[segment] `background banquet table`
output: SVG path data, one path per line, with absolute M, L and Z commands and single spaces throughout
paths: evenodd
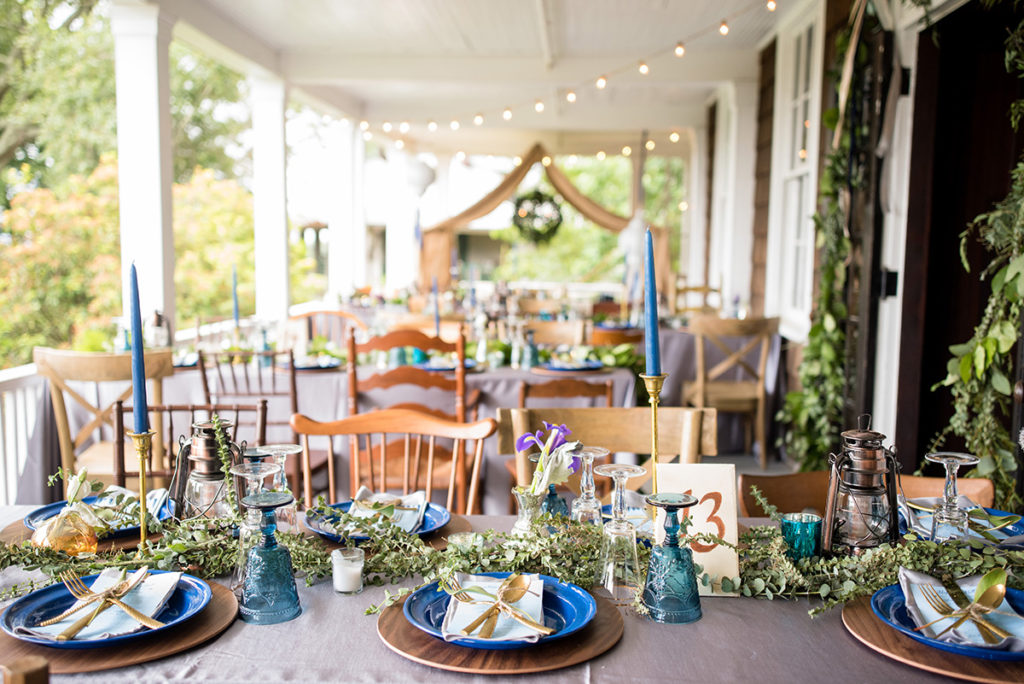
M 717 597 L 702 599 L 703 619 L 690 625 L 659 625 L 631 613 L 624 614 L 624 637 L 610 651 L 584 664 L 545 673 L 507 677 L 477 676 L 446 672 L 412 662 L 388 650 L 376 633 L 376 617 L 363 615 L 364 608 L 383 599 L 384 587 L 368 587 L 360 596 L 344 597 L 334 594 L 329 579 L 309 587 L 298 581 L 303 614 L 294 621 L 270 626 L 253 626 L 237 620 L 223 635 L 201 647 L 151 663 L 90 674 L 52 677 L 54 681 L 115 683 L 173 681 L 244 682 L 456 682 L 493 683 L 533 681 L 550 683 L 622 684 L 626 682 L 829 682 L 833 684 L 894 681 L 935 682 L 948 680 L 897 663 L 866 648 L 845 631 L 838 608 L 813 620 L 807 616 L 810 603 Z M 509 529 L 514 519 L 509 516 L 469 516 L 474 529 Z M 0 528 L 23 517 L 32 507 L 0 506 Z M 0 573 L 0 591 L 29 576 L 20 570 L 8 569 Z

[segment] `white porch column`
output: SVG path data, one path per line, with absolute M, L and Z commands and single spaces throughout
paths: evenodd
M 385 268 L 386 290 L 390 293 L 413 286 L 417 282 L 419 257 L 419 244 L 415 235 L 415 215 L 418 199 L 408 181 L 408 159 L 405 153 L 394 150 L 388 150 L 388 174 L 390 181 L 390 191 L 392 199 L 387 216 L 385 237 L 386 241 Z
M 688 226 L 687 252 L 680 254 L 680 271 L 686 274 L 688 284 L 692 286 L 704 283 L 706 278 L 704 258 L 706 241 L 706 187 L 708 142 L 706 127 L 699 127 L 686 130 L 688 136 L 690 153 L 687 170 L 688 178 L 688 189 L 687 196 L 688 208 L 682 219 Z
M 255 283 L 256 317 L 263 321 L 280 321 L 287 318 L 289 302 L 289 280 L 288 233 L 286 199 L 286 167 L 285 122 L 286 86 L 282 80 L 268 75 L 250 76 L 252 116 L 254 140 L 253 151 L 253 178 L 255 253 Z
M 346 120 L 333 123 L 324 137 L 330 163 L 329 171 L 335 191 L 330 198 L 327 213 L 329 236 L 328 259 L 328 300 L 336 300 L 343 296 L 351 295 L 356 288 L 366 285 L 367 239 L 363 192 L 365 144 L 361 134 L 351 122 Z
M 169 87 L 169 46 L 174 18 L 157 6 L 115 1 L 111 8 L 111 27 L 114 38 L 118 163 L 119 204 L 122 293 L 128 293 L 128 275 L 131 263 L 135 262 L 139 275 L 140 307 L 144 319 L 156 310 L 161 310 L 173 325 L 175 321 L 174 251 L 172 217 L 172 192 L 173 174 Z M 122 298 L 124 316 L 129 316 L 128 296 Z

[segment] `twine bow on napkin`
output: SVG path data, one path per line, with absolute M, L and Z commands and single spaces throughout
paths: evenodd
M 524 639 L 535 640 L 541 635 L 551 634 L 554 630 L 542 624 L 531 613 L 542 619 L 541 598 L 543 583 L 537 575 L 523 575 L 514 573 L 503 579 L 494 591 L 489 591 L 478 584 L 482 581 L 496 582 L 496 578 L 464 576 L 461 580 L 457 575 L 440 581 L 440 587 L 454 598 L 441 628 L 447 639 L 468 636 L 479 628 L 478 638 L 492 639 L 499 616 L 505 616 L 527 628 L 493 638 L 504 639 Z M 453 615 L 463 606 L 473 606 L 469 610 L 480 613 L 461 628 L 454 624 Z M 530 611 L 516 605 L 526 597 L 533 597 Z

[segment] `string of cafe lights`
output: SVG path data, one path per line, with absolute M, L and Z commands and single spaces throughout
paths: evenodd
M 706 35 L 715 33 L 724 38 L 730 33 L 730 23 L 760 7 L 772 13 L 777 9 L 777 0 L 757 0 L 744 8 L 684 37 L 672 46 L 654 52 L 616 68 L 602 73 L 592 79 L 564 89 L 564 100 L 571 105 L 578 101 L 578 91 L 590 86 L 598 90 L 604 90 L 612 79 L 635 69 L 642 77 L 651 74 L 650 63 L 663 56 L 672 55 L 680 59 L 687 54 L 687 44 Z M 406 141 L 400 136 L 408 133 L 413 125 L 406 119 L 398 123 L 385 120 L 380 123 L 380 129 L 397 149 L 403 149 Z M 490 112 L 504 121 L 512 121 L 515 111 L 531 107 L 538 114 L 544 113 L 546 107 L 543 97 L 504 107 L 500 112 Z M 463 120 L 471 121 L 474 126 L 482 126 L 486 120 L 485 113 L 478 111 L 471 117 L 454 117 L 448 123 L 449 130 L 455 132 L 461 129 Z M 363 119 L 358 123 L 366 142 L 374 139 L 369 120 Z M 431 119 L 426 122 L 427 132 L 434 133 L 442 126 L 436 120 Z M 679 131 L 672 130 L 667 137 L 671 143 L 677 143 L 680 139 Z M 655 141 L 649 138 L 643 142 L 646 150 L 653 151 L 656 147 Z M 619 151 L 625 157 L 632 155 L 632 148 L 628 144 Z M 598 150 L 595 156 L 600 160 L 606 159 L 606 150 Z M 459 151 L 455 157 L 465 160 L 465 152 Z M 522 162 L 518 156 L 513 160 L 517 166 Z M 545 158 L 546 165 L 550 163 L 550 158 Z M 393 137 L 396 130 L 400 137 Z

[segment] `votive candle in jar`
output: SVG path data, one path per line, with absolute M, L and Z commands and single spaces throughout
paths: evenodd
M 347 595 L 359 594 L 363 588 L 362 576 L 364 563 L 364 551 L 360 548 L 344 548 L 335 550 L 331 553 L 333 576 L 333 586 L 336 593 Z

